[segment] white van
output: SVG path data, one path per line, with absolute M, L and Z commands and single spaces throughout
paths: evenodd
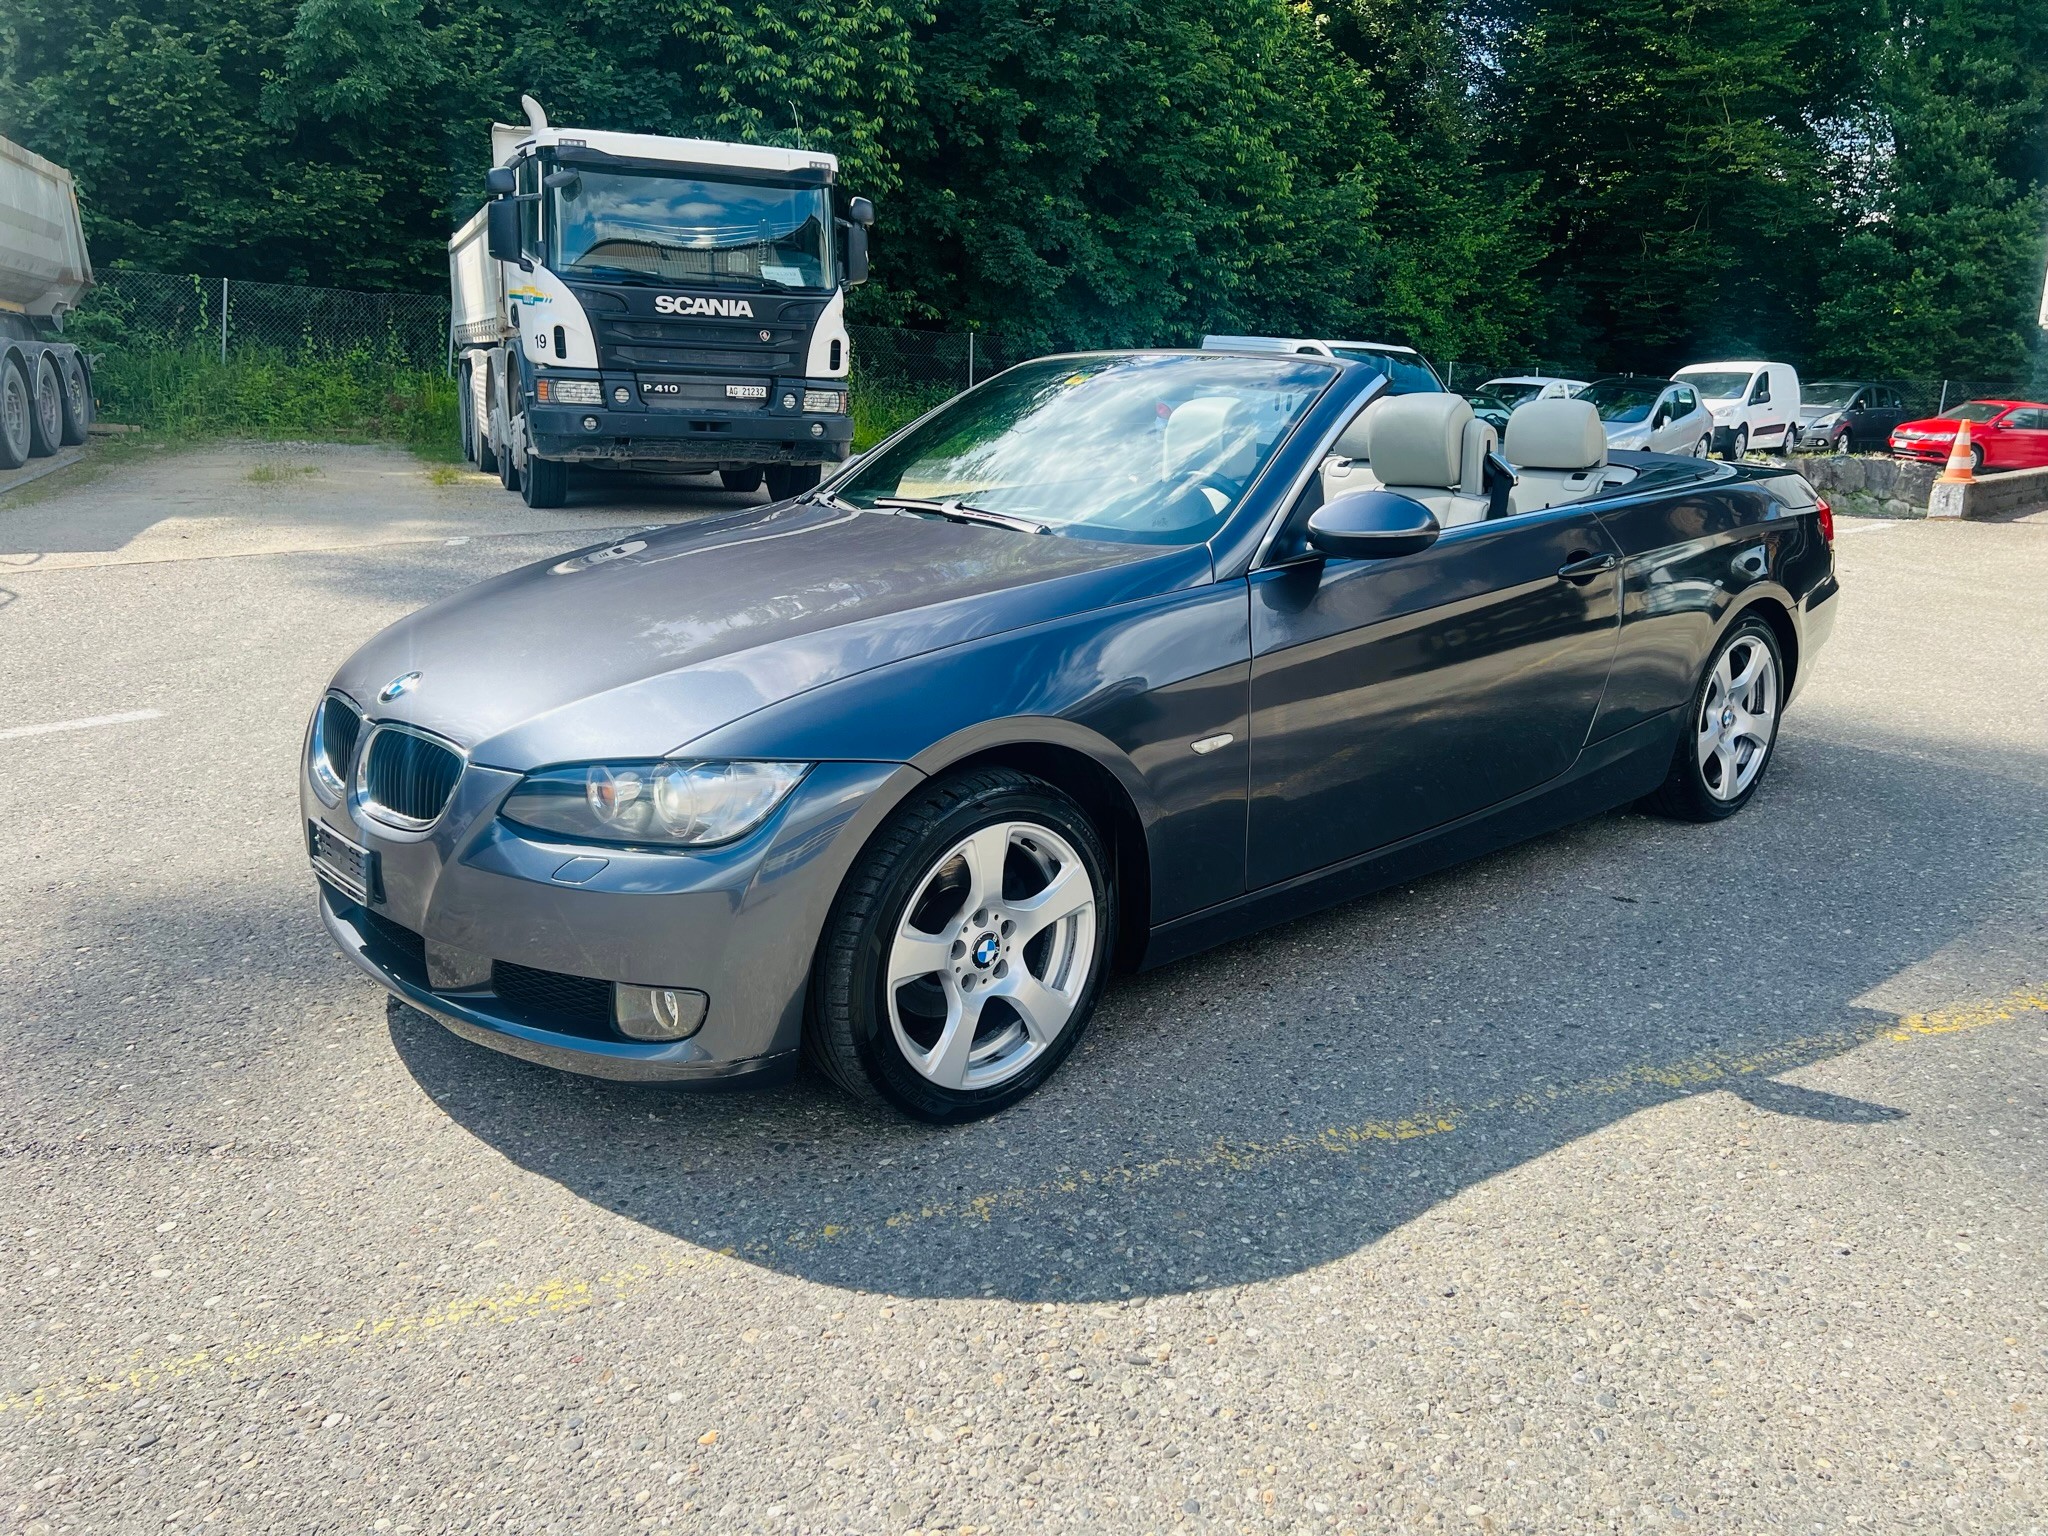
M 1790 364 L 1762 361 L 1726 361 L 1690 365 L 1676 371 L 1673 378 L 1693 385 L 1714 417 L 1714 449 L 1730 460 L 1739 459 L 1752 448 L 1789 453 L 1798 445 L 1801 402 L 1799 375 Z

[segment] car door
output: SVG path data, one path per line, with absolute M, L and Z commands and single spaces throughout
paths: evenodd
M 1597 710 L 1618 636 L 1617 546 L 1582 503 L 1455 527 L 1418 555 L 1375 561 L 1294 556 L 1250 576 L 1252 627 L 1248 881 L 1254 890 L 1386 846 L 1514 797 L 1563 773 L 1577 759 Z
M 1680 422 L 1679 388 L 1671 387 L 1662 392 L 1652 410 L 1650 420 L 1649 449 L 1656 452 L 1680 452 L 1677 444 L 1683 429 Z
M 1784 446 L 1786 424 L 1781 409 L 1773 397 L 1770 369 L 1759 368 L 1753 379 L 1747 398 L 1750 445 L 1753 449 L 1766 448 L 1778 449 Z
M 2034 468 L 2048 466 L 2048 408 L 2022 407 L 2012 411 L 2002 420 L 2005 440 L 1999 468 Z

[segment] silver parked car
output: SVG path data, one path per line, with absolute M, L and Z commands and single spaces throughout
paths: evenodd
M 1490 379 L 1480 386 L 1480 391 L 1497 397 L 1506 403 L 1511 409 L 1530 400 L 1571 398 L 1587 386 L 1585 380 L 1533 374 L 1506 376 Z
M 1641 376 L 1609 376 L 1587 385 L 1576 397 L 1594 404 L 1611 449 L 1663 452 L 1705 458 L 1711 455 L 1716 422 L 1692 386 L 1669 379 Z

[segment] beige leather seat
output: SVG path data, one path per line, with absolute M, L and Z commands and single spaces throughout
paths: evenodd
M 1489 504 L 1485 486 L 1485 460 L 1497 447 L 1494 430 L 1476 418 L 1468 401 L 1459 395 L 1431 393 L 1396 396 L 1369 412 L 1365 427 L 1372 471 L 1384 489 L 1428 505 L 1443 528 L 1484 520 Z
M 1574 399 L 1535 399 L 1516 408 L 1509 417 L 1503 454 L 1519 477 L 1510 494 L 1510 510 L 1517 514 L 1570 503 L 1596 493 L 1606 480 L 1607 442 L 1598 413 L 1590 402 Z

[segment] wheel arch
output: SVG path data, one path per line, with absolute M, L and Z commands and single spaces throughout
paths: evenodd
M 1723 637 L 1746 617 L 1754 614 L 1769 626 L 1777 639 L 1786 674 L 1782 691 L 1782 698 L 1790 699 L 1797 678 L 1800 659 L 1798 627 L 1788 598 L 1774 593 L 1762 593 L 1747 599 L 1732 610 L 1716 641 L 1717 648 Z

